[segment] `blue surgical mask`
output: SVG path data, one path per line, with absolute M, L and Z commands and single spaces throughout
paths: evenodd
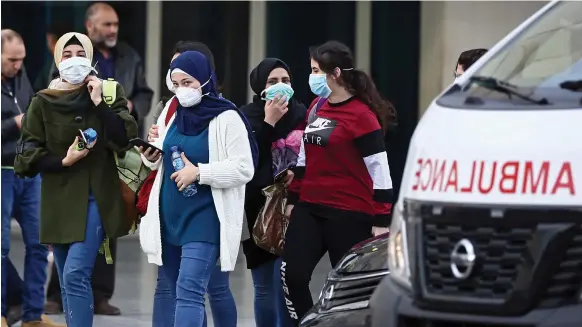
M 323 98 L 328 98 L 331 93 L 331 89 L 328 87 L 326 74 L 315 74 L 311 73 L 309 79 L 309 83 L 311 91 L 316 95 Z
M 262 98 L 263 96 L 263 100 L 272 100 L 278 95 L 282 95 L 286 97 L 286 101 L 289 101 L 292 96 L 293 96 L 294 92 L 294 91 L 291 86 L 285 83 L 279 82 L 267 88 L 263 91 L 261 93 Z

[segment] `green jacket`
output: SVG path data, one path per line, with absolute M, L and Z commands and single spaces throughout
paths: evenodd
M 122 152 L 131 148 L 130 143 L 120 146 L 108 139 L 102 120 L 97 114 L 101 110 L 111 110 L 122 119 L 128 140 L 137 137 L 137 123 L 128 111 L 126 98 L 122 86 L 117 84 L 116 99 L 109 107 L 104 100 L 97 108 L 92 102 L 85 86 L 74 90 L 42 90 L 33 98 L 22 124 L 22 135 L 17 151 L 14 168 L 16 175 L 32 177 L 40 173 L 42 181 L 41 192 L 41 208 L 40 241 L 45 244 L 66 244 L 83 241 L 85 236 L 89 191 L 91 190 L 98 206 L 99 212 L 107 237 L 115 238 L 127 235 L 130 229 L 124 216 L 124 206 L 114 152 Z M 63 167 L 59 164 L 80 130 L 94 128 L 98 136 L 97 142 L 88 155 L 69 167 Z M 46 168 L 47 162 L 52 162 L 51 169 Z

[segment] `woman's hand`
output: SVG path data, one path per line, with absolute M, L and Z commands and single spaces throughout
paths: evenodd
M 86 156 L 89 152 L 90 151 L 86 148 L 79 150 L 76 148 L 79 142 L 79 137 L 76 137 L 74 141 L 70 147 L 68 149 L 66 156 L 62 160 L 62 164 L 65 168 L 72 165 L 78 161 Z
M 153 142 L 159 137 L 158 130 L 158 126 L 154 124 L 150 127 L 150 128 L 148 132 L 148 142 Z
M 198 180 L 199 169 L 186 158 L 186 157 L 183 151 L 181 154 L 182 159 L 186 166 L 182 169 L 173 173 L 170 177 L 178 185 L 179 191 L 183 191 L 187 186 L 193 183 Z
M 273 126 L 287 113 L 288 109 L 288 103 L 285 95 L 278 95 L 272 100 L 268 100 L 265 105 L 265 119 L 264 121 Z
M 87 87 L 90 94 L 91 99 L 94 103 L 97 107 L 102 101 L 103 100 L 102 95 L 102 82 L 95 76 L 88 76 L 85 80 L 86 83 L 87 81 Z
M 372 229 L 372 233 L 374 237 L 379 235 L 384 234 L 389 232 L 389 228 L 387 227 L 383 227 L 373 226 Z
M 283 180 L 285 187 L 289 187 L 294 177 L 294 175 L 293 171 L 289 170 L 287 170 L 287 174 Z
M 144 151 L 143 147 L 141 145 L 139 148 L 140 153 L 141 153 L 145 156 L 147 160 L 153 163 L 157 161 L 160 157 L 161 153 L 157 150 L 152 150 L 154 149 L 150 147 L 148 148 Z

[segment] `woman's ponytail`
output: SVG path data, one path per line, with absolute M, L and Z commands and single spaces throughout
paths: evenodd
M 347 90 L 354 94 L 374 112 L 381 126 L 384 133 L 388 132 L 389 127 L 394 125 L 396 122 L 396 111 L 391 102 L 382 98 L 370 76 L 361 70 L 354 69 L 352 70 L 342 71 L 342 80 L 344 83 Z

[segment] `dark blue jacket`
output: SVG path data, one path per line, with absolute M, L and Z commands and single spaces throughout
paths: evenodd
M 14 90 L 11 91 L 8 85 L 8 81 L 2 81 L 1 86 L 1 163 L 2 167 L 13 167 L 16 153 L 16 145 L 21 133 L 14 118 L 16 116 L 27 111 L 29 105 L 34 93 L 33 89 L 29 80 L 23 67 L 14 78 Z

